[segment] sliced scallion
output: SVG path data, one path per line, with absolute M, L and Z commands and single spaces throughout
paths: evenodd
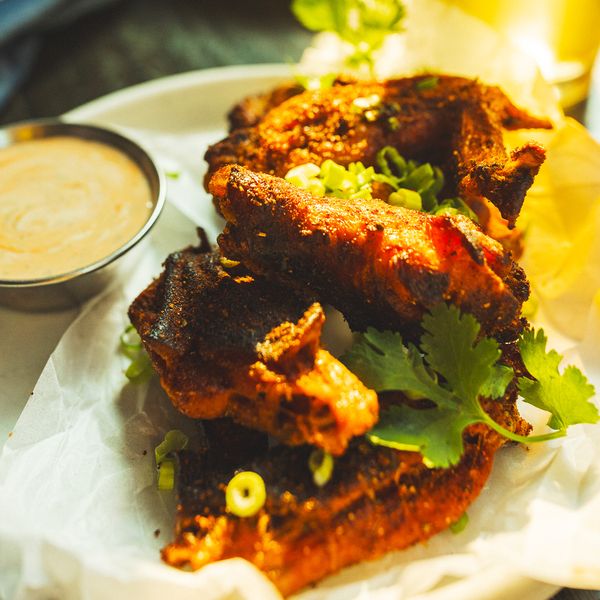
M 393 146 L 385 146 L 377 153 L 374 166 L 365 167 L 361 161 L 353 162 L 345 167 L 328 158 L 319 166 L 314 163 L 308 163 L 297 166 L 289 170 L 285 177 L 287 181 L 298 187 L 309 190 L 314 196 L 327 196 L 353 200 L 372 200 L 374 182 L 386 184 L 393 190 L 388 197 L 388 203 L 400 207 L 442 215 L 451 215 L 462 214 L 477 222 L 477 216 L 463 200 L 457 197 L 439 200 L 438 196 L 443 190 L 445 181 L 441 169 L 428 163 L 419 163 L 413 160 L 406 160 Z M 372 100 L 360 98 L 361 103 Z
M 254 516 L 263 506 L 266 500 L 266 489 L 264 481 L 258 473 L 251 471 L 243 471 L 236 474 L 229 482 L 226 489 L 226 504 L 228 511 L 237 516 L 242 518 Z
M 439 78 L 435 76 L 430 76 L 420 80 L 416 84 L 416 89 L 421 90 L 431 89 L 437 86 L 438 82 L 439 82 Z
M 469 520 L 467 513 L 465 512 L 459 517 L 457 521 L 456 521 L 450 525 L 450 529 L 452 533 L 457 534 L 461 532 L 465 529 L 468 524 Z
M 343 167 L 331 160 L 325 160 L 321 166 L 320 173 L 321 178 L 325 187 L 332 190 L 341 189 L 343 185 L 347 190 L 351 186 L 350 175 L 353 175 Z
M 140 336 L 131 323 L 126 328 L 120 336 L 120 351 L 131 361 L 124 373 L 127 378 L 133 383 L 140 383 L 146 380 L 153 372 L 151 361 L 143 346 Z
M 142 347 L 141 338 L 131 323 L 125 329 L 120 336 L 120 348 L 123 353 L 130 358 L 136 358 Z
M 140 383 L 149 377 L 152 372 L 152 367 L 150 359 L 145 351 L 141 350 L 137 357 L 133 359 L 129 366 L 125 371 L 125 376 L 133 383 Z
M 155 460 L 157 465 L 161 464 L 169 454 L 186 448 L 189 441 L 188 437 L 182 432 L 179 430 L 175 429 L 167 432 L 163 440 L 155 449 Z
M 331 454 L 322 450 L 314 450 L 309 457 L 308 466 L 312 473 L 314 482 L 317 486 L 322 487 L 330 480 L 333 473 L 334 465 L 334 460 Z
M 395 206 L 399 206 L 410 209 L 422 211 L 422 200 L 420 195 L 418 192 L 408 189 L 399 189 L 398 191 L 392 192 L 388 198 L 388 203 Z
M 175 460 L 170 458 L 165 458 L 158 467 L 158 476 L 157 485 L 159 490 L 171 490 L 174 488 L 175 478 Z
M 174 487 L 177 461 L 174 453 L 185 448 L 188 443 L 188 438 L 184 433 L 179 430 L 170 430 L 165 435 L 164 439 L 159 445 L 155 447 L 155 460 L 157 467 L 157 485 L 159 490 L 172 490 Z

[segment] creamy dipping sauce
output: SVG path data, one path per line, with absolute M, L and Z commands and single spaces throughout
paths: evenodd
M 63 274 L 91 264 L 107 256 L 129 241 L 146 224 L 152 208 L 152 195 L 147 179 L 135 162 L 120 151 L 106 144 L 67 136 L 59 136 L 20 142 L 0 150 L 0 280 L 28 280 Z

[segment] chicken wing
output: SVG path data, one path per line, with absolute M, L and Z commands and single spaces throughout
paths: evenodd
M 336 460 L 332 478 L 322 489 L 314 485 L 308 466 L 309 449 L 278 447 L 234 467 L 220 465 L 221 448 L 217 446 L 200 456 L 187 452 L 181 453 L 178 514 L 175 541 L 162 550 L 163 560 L 174 566 L 197 569 L 210 562 L 240 556 L 252 562 L 270 578 L 284 595 L 291 594 L 350 564 L 375 558 L 391 550 L 401 549 L 427 539 L 457 521 L 481 490 L 489 474 L 495 452 L 506 441 L 483 425 L 473 425 L 464 434 L 465 452 L 459 464 L 449 469 L 431 469 L 425 466 L 419 454 L 371 446 L 363 440 L 353 442 L 344 455 Z M 265 505 L 256 516 L 247 518 L 234 517 L 226 510 L 224 490 L 237 469 L 259 472 L 266 485 L 267 497 Z M 515 388 L 501 401 L 487 401 L 486 408 L 493 418 L 504 426 L 521 434 L 527 434 L 530 426 L 519 417 L 515 407 L 516 393 Z
M 448 195 L 459 195 L 468 202 L 487 198 L 499 208 L 502 215 L 513 226 L 521 207 L 525 194 L 545 157 L 544 149 L 535 144 L 527 144 L 508 155 L 503 142 L 502 129 L 551 128 L 549 120 L 531 116 L 514 106 L 499 88 L 484 85 L 477 81 L 451 76 L 420 76 L 381 82 L 356 82 L 337 85 L 325 90 L 309 91 L 291 96 L 277 105 L 277 100 L 293 93 L 291 85 L 279 96 L 274 92 L 251 105 L 256 107 L 249 118 L 232 118 L 233 131 L 226 138 L 210 147 L 205 156 L 209 166 L 205 184 L 220 166 L 234 163 L 249 167 L 253 170 L 283 176 L 292 167 L 309 162 L 320 164 L 327 158 L 344 165 L 357 161 L 374 165 L 376 153 L 384 146 L 391 145 L 406 157 L 441 165 L 448 179 Z M 240 106 L 233 114 L 245 112 Z
M 415 337 L 424 311 L 442 301 L 449 301 L 477 317 L 485 332 L 508 342 L 521 330 L 520 315 L 522 302 L 528 297 L 529 289 L 524 274 L 499 243 L 484 235 L 473 222 L 463 216 L 435 216 L 389 205 L 379 200 L 355 202 L 336 198 L 317 198 L 277 177 L 254 173 L 241 166 L 228 166 L 217 172 L 210 183 L 210 189 L 228 223 L 218 242 L 226 256 L 242 261 L 253 272 L 276 277 L 287 285 L 297 285 L 314 291 L 322 301 L 333 305 L 343 313 L 353 329 L 363 329 L 370 325 L 382 329 L 399 329 L 404 335 Z
M 262 94 L 249 96 L 245 98 L 233 107 L 227 115 L 228 119 L 230 132 L 240 128 L 251 127 L 259 123 L 269 110 L 279 105 L 286 100 L 303 92 L 304 88 L 300 84 L 290 82 L 278 86 L 269 92 Z
M 239 423 L 267 432 L 287 444 L 311 443 L 336 455 L 342 453 L 350 439 L 367 431 L 377 421 L 378 405 L 376 394 L 367 388 L 338 361 L 318 345 L 325 316 L 320 305 L 260 278 L 252 276 L 241 267 L 224 268 L 219 254 L 203 247 L 187 249 L 167 257 L 164 272 L 131 305 L 129 314 L 160 376 L 162 385 L 177 408 L 190 417 L 206 419 L 229 416 Z

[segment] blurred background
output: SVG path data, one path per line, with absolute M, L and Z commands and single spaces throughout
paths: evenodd
M 288 0 L 0 0 L 0 124 L 31 118 L 56 116 L 97 97 L 145 81 L 185 71 L 236 64 L 297 61 L 312 35 L 300 26 L 291 13 Z M 518 23 L 535 23 L 538 31 L 532 36 L 517 30 L 521 42 L 531 47 L 534 53 L 539 50 L 535 35 L 547 38 L 564 52 L 587 53 L 589 63 L 590 50 L 600 38 L 600 0 L 500 0 L 492 3 L 472 0 L 451 0 L 506 33 Z M 595 136 L 600 140 L 600 65 L 597 61 L 588 101 L 568 107 L 568 112 L 586 124 Z
M 300 26 L 291 14 L 288 0 L 167 0 L 0 0 L 0 120 L 3 124 L 29 118 L 56 116 L 88 101 L 124 87 L 171 74 L 223 65 L 297 61 L 312 35 Z

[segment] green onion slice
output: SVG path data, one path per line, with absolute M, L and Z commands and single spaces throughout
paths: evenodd
M 134 359 L 125 371 L 126 377 L 133 383 L 140 383 L 152 374 L 152 365 L 149 356 L 144 352 L 140 350 L 140 354 Z
M 172 453 L 185 448 L 188 443 L 188 437 L 182 432 L 178 430 L 170 430 L 165 435 L 163 440 L 155 449 L 155 459 L 158 470 L 158 479 L 157 484 L 159 490 L 172 490 L 174 487 L 176 468 L 176 458 Z
M 120 336 L 120 346 L 122 353 L 132 359 L 136 358 L 142 348 L 141 338 L 131 323 L 126 328 Z
M 431 89 L 437 86 L 438 82 L 439 82 L 439 78 L 435 76 L 430 76 L 420 80 L 416 84 L 416 90 L 422 90 Z
M 171 458 L 164 458 L 158 467 L 158 481 L 157 485 L 159 490 L 171 490 L 174 488 L 175 476 L 175 460 Z
M 134 327 L 130 323 L 120 336 L 120 350 L 131 362 L 125 371 L 125 376 L 133 383 L 141 383 L 150 377 L 153 372 L 152 364 L 150 359 L 144 348 L 140 337 Z
M 334 460 L 331 454 L 322 450 L 314 450 L 309 457 L 308 465 L 313 475 L 313 481 L 317 486 L 322 487 L 331 479 L 334 467 Z
M 404 179 L 407 175 L 408 167 L 405 160 L 393 146 L 385 146 L 376 154 L 376 162 L 382 174 L 392 179 Z
M 409 209 L 440 215 L 453 215 L 462 214 L 477 222 L 477 216 L 461 198 L 437 199 L 444 187 L 444 176 L 440 168 L 427 163 L 419 163 L 413 160 L 406 160 L 393 146 L 385 146 L 376 153 L 375 166 L 366 167 L 361 161 L 349 163 L 346 168 L 330 159 L 324 160 L 320 167 L 314 163 L 307 163 L 291 168 L 285 176 L 286 180 L 296 186 L 308 190 L 315 196 L 326 196 L 354 200 L 372 200 L 373 182 L 388 184 L 393 190 L 387 200 L 389 204 Z M 360 98 L 356 101 L 366 101 L 371 99 Z
M 179 430 L 174 429 L 167 432 L 163 440 L 155 449 L 155 460 L 157 465 L 160 465 L 166 458 L 169 454 L 186 448 L 189 440 L 185 434 Z
M 450 525 L 450 529 L 452 533 L 457 534 L 463 531 L 466 527 L 469 521 L 467 513 L 465 511 L 459 518 L 459 519 Z
M 264 481 L 258 473 L 251 471 L 243 471 L 236 474 L 229 482 L 226 489 L 226 504 L 228 511 L 237 516 L 242 518 L 254 516 L 263 506 L 266 500 L 266 489 Z
M 418 192 L 408 189 L 401 189 L 391 193 L 388 199 L 389 204 L 415 210 L 422 210 L 422 203 L 421 196 Z

